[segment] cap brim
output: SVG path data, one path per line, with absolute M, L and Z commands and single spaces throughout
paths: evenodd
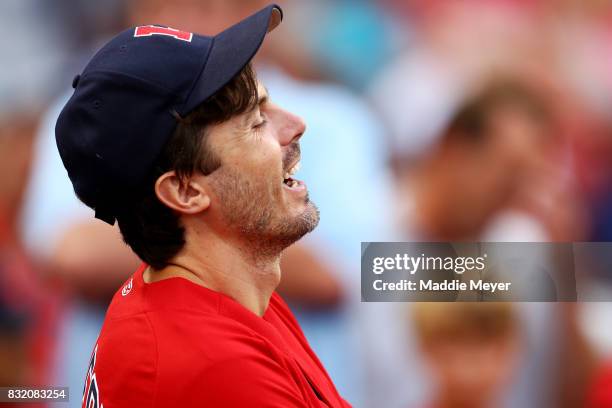
M 283 17 L 282 9 L 274 4 L 263 9 L 232 26 L 215 36 L 204 68 L 192 92 L 180 113 L 185 116 L 224 86 L 248 64 L 260 48 L 266 35 L 279 25 Z

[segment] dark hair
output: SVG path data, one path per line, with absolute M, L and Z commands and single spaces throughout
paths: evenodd
M 157 159 L 153 169 L 147 178 L 141 191 L 123 205 L 116 217 L 123 239 L 142 260 L 156 269 L 161 269 L 181 250 L 185 243 L 184 230 L 178 214 L 158 200 L 154 190 L 156 180 L 166 172 L 174 170 L 180 179 L 184 180 L 195 172 L 200 172 L 207 176 L 221 166 L 221 161 L 207 144 L 207 126 L 224 122 L 235 116 L 248 111 L 256 105 L 258 96 L 256 77 L 252 67 L 250 63 L 226 85 L 193 111 L 183 118 L 174 112 L 178 122 L 176 129 Z
M 487 132 L 491 115 L 501 108 L 512 108 L 519 109 L 536 123 L 550 125 L 552 119 L 550 109 L 542 95 L 527 85 L 512 79 L 504 78 L 491 83 L 481 92 L 465 102 L 453 117 L 447 129 L 445 137 L 447 141 L 453 140 L 467 142 L 483 142 Z

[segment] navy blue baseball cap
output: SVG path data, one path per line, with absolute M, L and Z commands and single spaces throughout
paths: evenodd
M 99 50 L 85 68 L 73 81 L 74 93 L 63 109 L 56 123 L 56 140 L 60 155 L 78 197 L 95 211 L 96 217 L 112 225 L 123 198 L 140 187 L 177 125 L 176 112 L 183 118 L 225 85 L 247 65 L 259 49 L 266 35 L 282 21 L 282 9 L 276 5 L 270 5 L 218 34 L 210 37 L 157 25 L 133 27 L 117 35 Z

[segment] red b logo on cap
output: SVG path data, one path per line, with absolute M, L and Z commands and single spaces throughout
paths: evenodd
M 183 41 L 191 42 L 193 35 L 193 33 L 183 31 L 168 27 L 162 27 L 149 25 L 147 26 L 140 26 L 135 29 L 134 37 L 142 37 L 156 35 L 161 35 L 170 36 Z

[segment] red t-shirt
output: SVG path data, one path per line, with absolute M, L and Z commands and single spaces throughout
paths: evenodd
M 263 317 L 259 317 L 229 297 L 181 278 L 172 278 L 148 284 L 142 278 L 146 265 L 142 265 L 113 298 L 89 365 L 83 397 L 83 408 L 138 408 L 269 407 L 351 407 L 340 396 L 322 365 L 308 344 L 296 320 L 280 296 L 274 293 Z

